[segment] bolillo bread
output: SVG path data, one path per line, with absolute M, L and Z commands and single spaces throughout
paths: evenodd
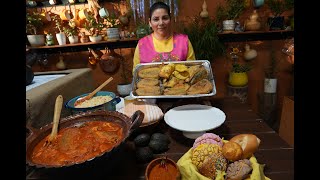
M 253 154 L 258 148 L 260 143 L 260 139 L 256 136 L 253 134 L 239 134 L 230 139 L 229 141 L 238 143 L 241 147 L 243 151 L 243 155 L 242 159 L 245 159 L 251 157 Z
M 222 153 L 224 157 L 228 160 L 233 162 L 238 160 L 242 159 L 243 155 L 243 151 L 242 148 L 239 144 L 235 142 L 230 141 L 226 143 L 225 142 L 222 148 Z

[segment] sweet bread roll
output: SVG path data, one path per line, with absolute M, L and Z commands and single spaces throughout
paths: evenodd
M 214 153 L 212 154 L 211 154 L 207 157 L 205 159 L 202 165 L 199 169 L 199 172 L 203 175 L 211 179 L 215 179 L 217 175 L 217 171 L 226 171 L 227 167 L 227 161 L 223 156 L 221 153 Z
M 254 152 L 258 149 L 260 143 L 260 139 L 256 136 L 253 134 L 239 134 L 230 139 L 229 141 L 238 143 L 241 147 L 243 151 L 243 155 L 242 159 L 248 158 L 252 156 Z
M 227 169 L 226 178 L 228 180 L 242 180 L 247 178 L 252 169 L 250 161 L 248 159 L 244 159 L 242 160 L 236 161 L 230 164 L 229 165 Z
M 224 157 L 230 161 L 236 161 L 242 159 L 243 155 L 243 151 L 241 147 L 238 143 L 230 141 L 226 143 L 225 142 L 222 148 L 222 153 Z

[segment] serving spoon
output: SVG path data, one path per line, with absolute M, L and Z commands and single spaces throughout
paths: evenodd
M 74 108 L 75 107 L 82 103 L 86 100 L 89 100 L 90 99 L 99 91 L 105 86 L 113 80 L 113 78 L 111 77 L 108 79 L 98 87 L 92 92 L 88 95 L 77 99 L 74 104 Z
M 55 102 L 54 114 L 53 121 L 53 125 L 51 133 L 48 138 L 44 144 L 44 146 L 49 146 L 56 137 L 57 136 L 59 120 L 60 120 L 61 110 L 62 109 L 63 99 L 62 95 L 58 95 Z

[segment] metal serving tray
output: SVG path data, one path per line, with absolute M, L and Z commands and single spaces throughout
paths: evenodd
M 139 64 L 135 67 L 133 77 L 133 84 L 131 94 L 129 95 L 135 98 L 190 98 L 201 97 L 212 96 L 216 94 L 216 88 L 211 66 L 210 62 L 207 60 L 196 60 L 194 61 L 179 61 L 161 62 L 149 63 Z M 173 63 L 183 64 L 187 66 L 200 65 L 204 66 L 208 73 L 208 79 L 211 83 L 212 81 L 213 88 L 212 92 L 211 92 L 207 94 L 184 95 L 165 95 L 145 96 L 141 96 L 137 95 L 135 91 L 137 88 L 137 83 L 140 79 L 138 75 L 139 70 L 143 68 L 148 68 L 158 66 L 162 64 L 166 64 Z M 162 84 L 160 84 L 161 88 Z

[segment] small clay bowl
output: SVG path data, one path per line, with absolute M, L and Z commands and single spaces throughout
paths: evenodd
M 166 180 L 180 180 L 181 176 L 179 169 L 176 163 L 176 162 L 169 158 L 163 157 L 159 157 L 161 158 L 157 158 L 151 161 L 148 165 L 145 172 L 145 176 L 146 180 L 153 180 L 157 179 Z

